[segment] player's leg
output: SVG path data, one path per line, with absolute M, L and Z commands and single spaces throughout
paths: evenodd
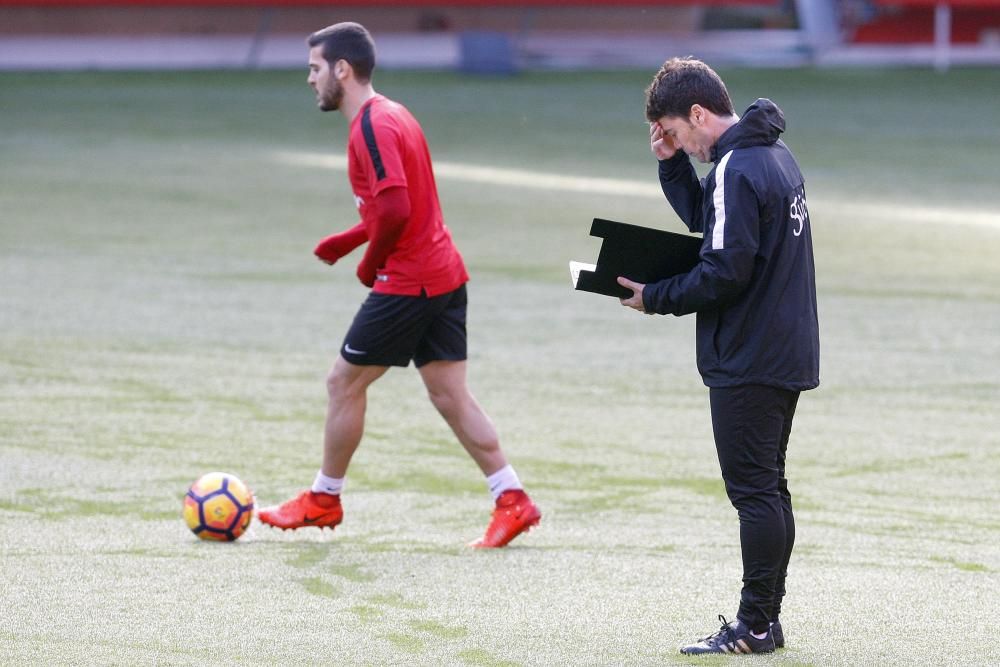
M 467 293 L 464 284 L 453 292 L 427 299 L 427 321 L 414 350 L 414 361 L 421 375 L 431 401 L 450 426 L 458 439 L 484 473 L 489 476 L 505 467 L 507 463 L 499 445 L 497 433 L 493 423 L 468 389 L 466 371 L 467 347 L 466 315 L 467 311 Z
M 359 445 L 363 434 L 368 387 L 388 370 L 389 366 L 362 366 L 351 363 L 339 356 L 327 377 L 328 406 L 324 432 L 324 450 L 321 471 L 324 476 L 342 480 L 346 474 L 351 459 Z
M 327 376 L 328 406 L 324 435 L 323 462 L 311 488 L 300 492 L 296 497 L 278 506 L 262 508 L 257 515 L 264 524 L 284 529 L 294 529 L 309 526 L 334 528 L 343 518 L 340 495 L 349 463 L 360 442 L 363 433 L 367 387 L 388 370 L 388 366 L 364 366 L 352 364 L 340 356 Z
M 497 432 L 492 421 L 468 389 L 466 375 L 466 361 L 434 361 L 421 366 L 419 370 L 432 403 L 451 428 L 460 442 L 485 475 L 489 476 L 508 465 L 500 446 Z
M 343 519 L 340 495 L 349 463 L 360 442 L 363 432 L 368 386 L 384 374 L 391 365 L 407 365 L 413 350 L 400 350 L 400 345 L 407 345 L 407 332 L 394 325 L 399 321 L 406 322 L 407 299 L 371 293 L 358 312 L 345 338 L 340 354 L 327 377 L 328 408 L 324 432 L 323 462 L 310 488 L 303 491 L 294 498 L 280 505 L 261 509 L 258 514 L 262 523 L 285 529 L 294 529 L 307 526 L 334 527 Z
M 495 503 L 493 518 L 483 537 L 472 544 L 477 547 L 502 547 L 540 522 L 541 513 L 525 492 L 514 468 L 509 465 L 501 448 L 494 424 L 472 394 L 467 385 L 466 291 L 464 286 L 453 292 L 433 299 L 440 308 L 422 336 L 415 352 L 414 358 L 432 402 L 449 425 L 463 446 L 483 472 Z

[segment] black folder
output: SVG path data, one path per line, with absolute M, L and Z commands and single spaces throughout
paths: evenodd
M 619 285 L 616 279 L 621 276 L 643 284 L 653 283 L 675 275 L 688 272 L 698 263 L 702 238 L 602 219 L 594 218 L 589 235 L 603 239 L 596 266 L 582 265 L 576 262 L 570 262 L 575 289 L 626 299 L 632 295 L 632 291 Z

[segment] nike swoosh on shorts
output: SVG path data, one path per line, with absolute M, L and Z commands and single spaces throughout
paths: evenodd
M 359 355 L 364 355 L 368 353 L 365 351 L 361 351 L 353 349 L 349 344 L 345 344 L 344 349 L 348 354 Z

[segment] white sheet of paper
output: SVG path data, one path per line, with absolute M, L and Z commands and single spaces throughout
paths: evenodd
M 596 265 L 577 261 L 570 261 L 569 266 L 571 281 L 574 288 L 575 289 L 578 282 L 580 271 L 590 271 L 592 272 L 596 270 Z

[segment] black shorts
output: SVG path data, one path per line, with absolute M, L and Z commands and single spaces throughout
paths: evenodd
M 454 291 L 434 297 L 381 294 L 371 292 L 356 315 L 341 347 L 341 356 L 350 363 L 357 365 L 390 366 L 408 366 L 412 359 L 418 368 L 433 361 L 464 361 L 467 357 L 466 319 L 467 301 L 466 289 L 463 285 Z

